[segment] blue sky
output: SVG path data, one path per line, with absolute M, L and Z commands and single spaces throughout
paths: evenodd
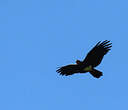
M 3 110 L 122 110 L 127 110 L 128 108 L 127 101 L 128 103 L 128 77 L 127 68 L 128 58 L 127 60 L 128 52 L 127 50 L 128 46 L 128 9 L 128 0 L 19 0 L 1 0 L 0 3 L 0 70 L 0 109 Z M 113 44 L 112 50 L 105 56 L 101 64 L 96 68 L 103 71 L 104 76 L 99 79 L 93 78 L 90 74 L 74 75 L 67 77 L 59 76 L 56 72 L 57 67 L 69 64 L 74 63 L 76 59 L 84 59 L 89 50 L 100 40 L 107 40 L 111 40 Z

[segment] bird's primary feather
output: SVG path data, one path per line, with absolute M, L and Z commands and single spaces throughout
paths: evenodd
M 65 76 L 69 75 L 73 75 L 72 74 L 80 72 L 80 66 L 79 66 L 75 64 L 73 65 L 74 64 L 70 65 L 64 66 L 58 69 L 57 72 L 61 74 L 59 75 L 67 75 Z
M 97 46 L 93 46 L 95 47 L 88 53 L 86 57 L 83 61 L 83 64 L 89 66 L 87 65 L 92 65 L 94 67 L 98 66 L 101 62 L 105 54 L 107 54 L 107 53 L 110 49 L 112 47 L 111 44 L 113 44 L 108 42 L 111 42 L 106 40 L 101 43 L 99 42 L 95 45 Z

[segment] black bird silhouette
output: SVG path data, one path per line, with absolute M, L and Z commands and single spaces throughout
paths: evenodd
M 101 78 L 99 77 L 103 75 L 101 71 L 95 69 L 95 67 L 99 65 L 101 62 L 105 54 L 107 54 L 107 52 L 111 49 L 112 45 L 110 44 L 113 44 L 109 42 L 111 41 L 106 40 L 102 42 L 100 40 L 87 55 L 85 59 L 83 61 L 77 60 L 76 59 L 76 64 L 73 64 L 65 66 L 59 68 L 56 72 L 60 73 L 60 75 L 64 75 L 66 76 L 71 75 L 77 73 L 84 73 L 88 72 L 93 76 L 96 78 Z

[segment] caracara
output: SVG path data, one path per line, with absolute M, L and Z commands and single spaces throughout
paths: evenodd
M 95 67 L 99 65 L 101 62 L 104 56 L 104 54 L 105 56 L 110 49 L 111 49 L 112 45 L 110 44 L 113 44 L 109 42 L 111 41 L 106 40 L 102 42 L 101 41 L 96 44 L 91 51 L 87 54 L 86 58 L 82 61 L 78 60 L 76 60 L 76 64 L 72 64 L 61 67 L 56 71 L 59 73 L 61 74 L 59 75 L 64 75 L 66 76 L 71 75 L 77 73 L 84 73 L 88 72 L 93 76 L 96 78 L 101 78 L 99 77 L 103 75 L 101 71 L 95 69 Z

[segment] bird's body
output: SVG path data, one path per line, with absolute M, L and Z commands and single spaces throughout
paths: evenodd
M 90 72 L 91 75 L 97 78 L 100 78 L 98 77 L 102 76 L 102 72 L 99 71 L 94 68 L 99 65 L 101 62 L 105 54 L 109 51 L 112 46 L 110 45 L 113 43 L 108 43 L 111 41 L 106 40 L 101 43 L 99 41 L 92 50 L 87 54 L 86 58 L 82 61 L 76 60 L 76 64 L 72 64 L 70 65 L 64 66 L 58 69 L 57 72 L 61 74 L 62 75 L 67 75 L 65 76 L 71 75 L 77 73 L 83 73 Z

